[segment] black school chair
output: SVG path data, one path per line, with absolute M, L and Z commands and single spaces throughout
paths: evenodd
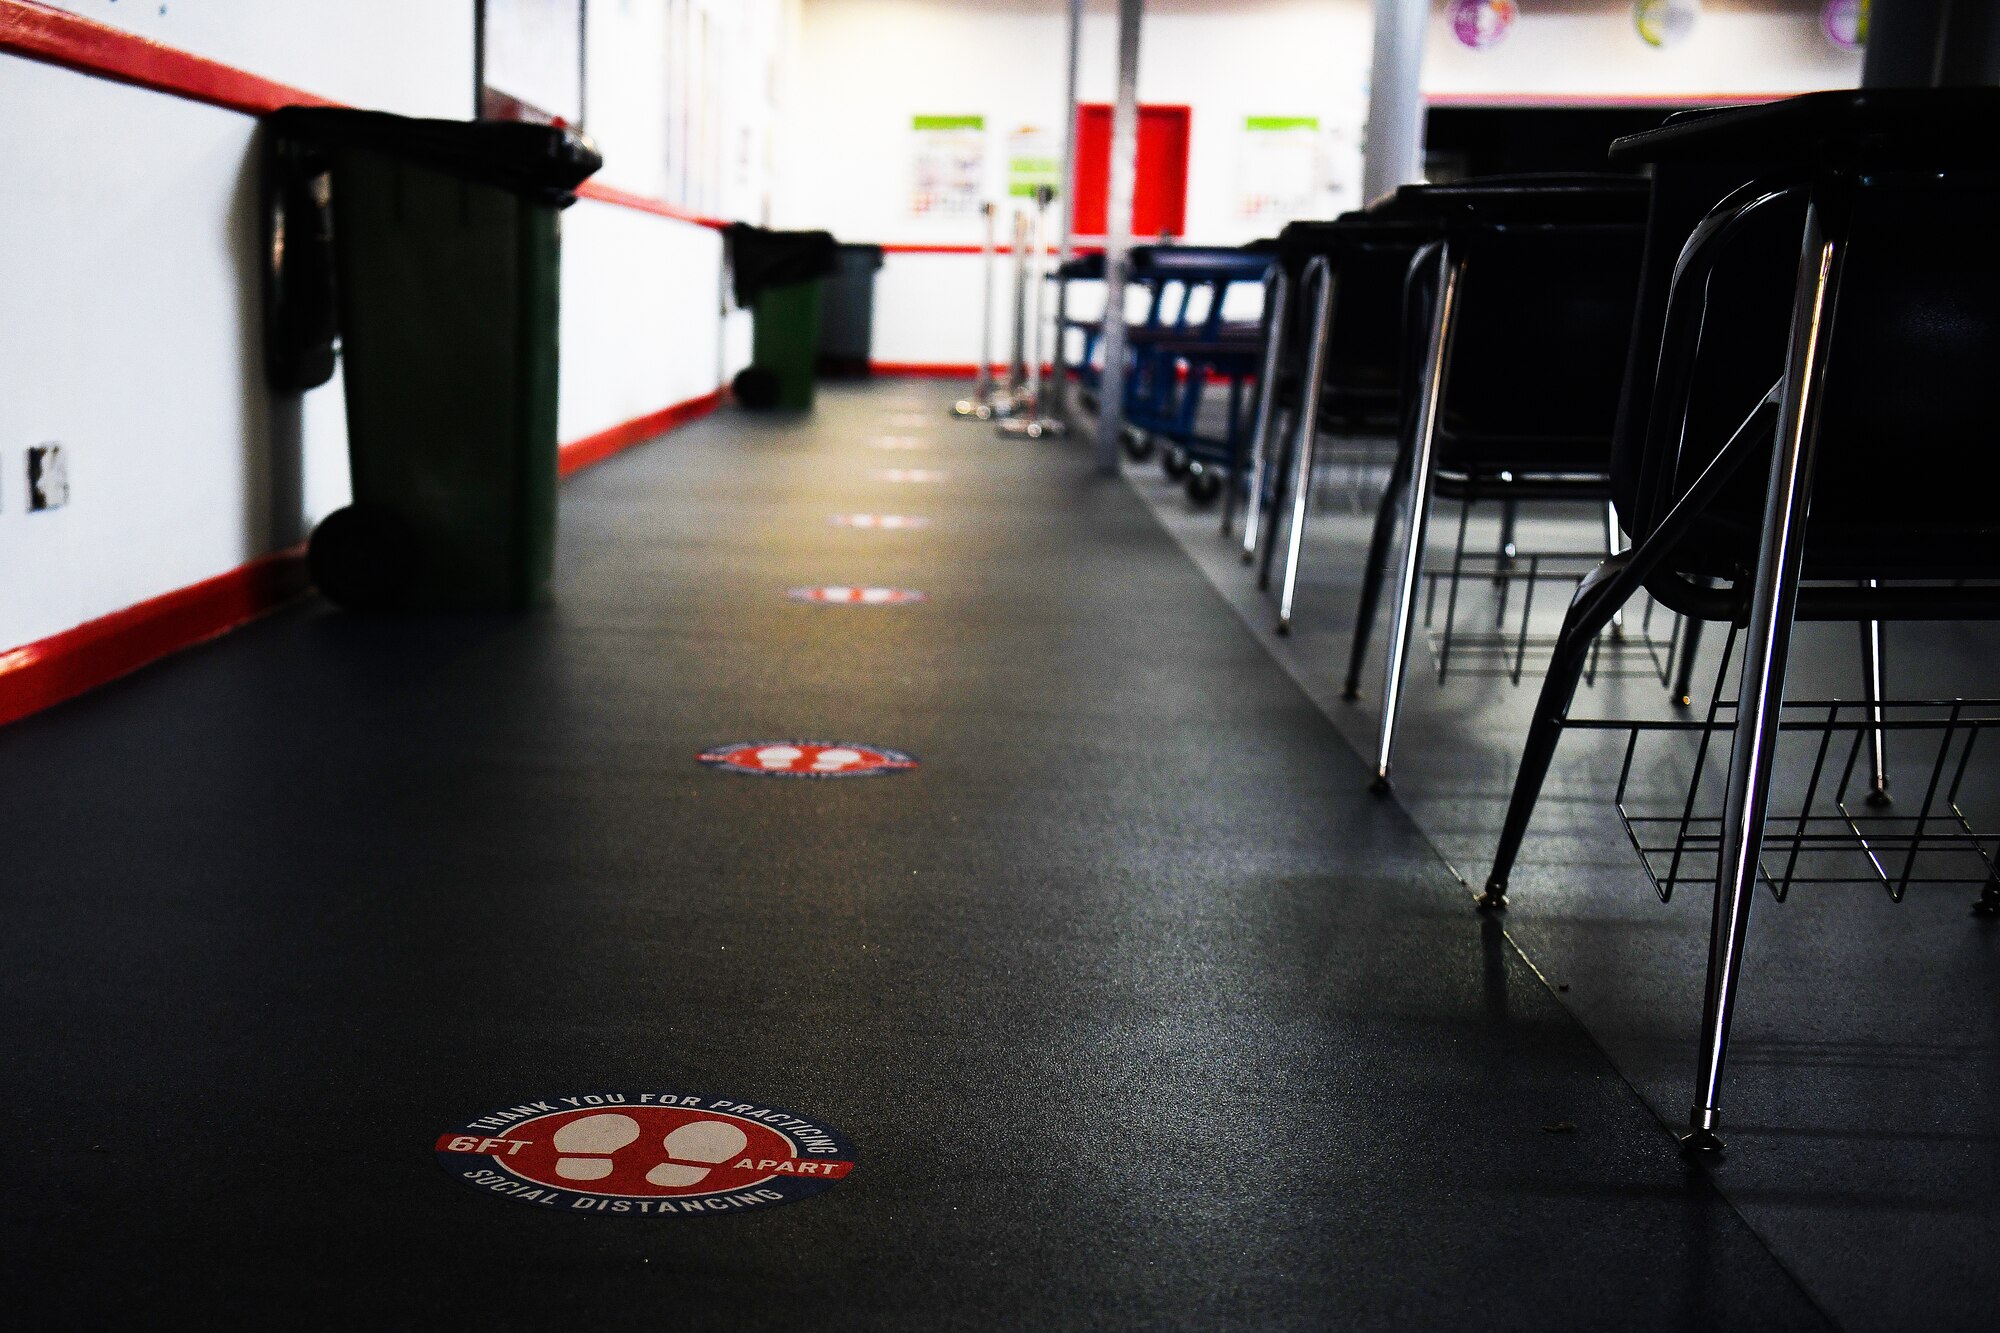
M 1364 573 L 1345 692 L 1355 698 L 1401 508 L 1404 545 L 1396 564 L 1374 782 L 1379 791 L 1389 784 L 1433 501 L 1440 497 L 1472 501 L 1572 500 L 1603 508 L 1609 503 L 1611 442 L 1638 287 L 1649 186 L 1640 179 L 1609 175 L 1502 179 L 1405 187 L 1397 193 L 1404 215 L 1434 215 L 1441 234 L 1410 265 L 1401 440 L 1396 464 L 1380 504 Z M 1298 573 L 1301 523 L 1294 527 L 1279 608 L 1279 631 L 1289 630 Z
M 1482 907 L 1505 907 L 1508 879 L 1567 715 L 1588 643 L 1640 588 L 1683 615 L 1741 626 L 1742 652 L 1723 807 L 1712 842 L 1716 884 L 1690 1148 L 1716 1149 L 1723 1070 L 1752 899 L 1763 856 L 1791 633 L 1795 620 L 1964 620 L 2000 618 L 2000 472 L 1992 431 L 1994 367 L 2000 366 L 2000 261 L 1991 240 L 2000 197 L 2000 89 L 1821 92 L 1762 107 L 1677 115 L 1659 130 L 1617 141 L 1613 157 L 1656 164 L 1656 190 L 1612 476 L 1632 544 L 1578 588 L 1538 703 Z M 1984 864 L 1983 908 L 2000 909 L 1989 853 L 1975 845 Z

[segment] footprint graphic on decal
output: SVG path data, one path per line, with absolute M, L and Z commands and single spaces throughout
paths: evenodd
M 813 771 L 824 772 L 835 772 L 862 761 L 864 757 L 856 750 L 845 748 L 832 748 L 821 751 L 813 762 Z
M 636 1121 L 629 1116 L 613 1113 L 587 1116 L 564 1125 L 553 1135 L 553 1144 L 558 1153 L 564 1154 L 556 1163 L 556 1175 L 569 1180 L 596 1180 L 609 1176 L 614 1166 L 609 1156 L 640 1138 L 641 1131 Z
M 754 752 L 756 759 L 763 768 L 775 770 L 789 769 L 797 759 L 801 758 L 804 752 L 795 746 L 766 746 Z
M 660 1163 L 647 1173 L 646 1180 L 655 1186 L 673 1188 L 692 1186 L 705 1179 L 713 1165 L 722 1163 L 744 1151 L 748 1143 L 747 1136 L 736 1126 L 724 1121 L 709 1120 L 691 1122 L 680 1126 L 665 1136 L 663 1145 L 670 1158 L 679 1159 Z M 705 1163 L 709 1165 L 692 1165 L 688 1163 Z

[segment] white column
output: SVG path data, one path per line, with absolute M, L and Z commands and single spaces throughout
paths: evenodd
M 1127 343 L 1124 310 L 1135 193 L 1138 116 L 1136 83 L 1144 0 L 1119 0 L 1119 69 L 1111 148 L 1105 251 L 1104 367 L 1100 382 L 1100 405 L 1096 460 L 1099 473 L 1116 475 L 1124 422 L 1123 397 Z
M 1067 34 L 1067 80 L 1063 111 L 1064 135 L 1061 182 L 1059 190 L 1060 234 L 1057 263 L 1058 271 L 1073 257 L 1074 203 L 1076 180 L 1077 114 L 1080 60 L 1080 40 L 1085 0 L 1069 0 Z M 1067 279 L 1058 279 L 1056 293 L 1054 347 L 1048 415 L 1068 421 L 1068 385 L 1064 359 L 1065 339 L 1064 321 L 1067 315 Z
M 1363 202 L 1371 202 L 1403 184 L 1422 180 L 1424 105 L 1421 92 L 1421 66 L 1430 11 L 1429 0 L 1374 0 L 1374 35 L 1368 118 L 1364 141 Z

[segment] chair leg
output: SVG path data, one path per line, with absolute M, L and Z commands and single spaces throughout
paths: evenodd
M 1557 640 L 1529 728 L 1516 781 L 1495 854 L 1494 864 L 1477 903 L 1483 909 L 1505 909 L 1509 879 L 1553 758 L 1569 708 L 1578 687 L 1596 637 L 1641 586 L 1645 570 L 1628 551 L 1613 557 L 1588 575 L 1577 587 Z
M 1376 767 L 1371 787 L 1379 793 L 1388 790 L 1410 644 L 1414 636 L 1419 608 L 1416 592 L 1424 556 L 1435 471 L 1435 451 L 1443 388 L 1449 367 L 1462 267 L 1447 245 L 1440 259 L 1442 271 L 1431 321 L 1421 394 L 1412 424 L 1415 434 L 1411 454 L 1405 542 L 1396 583 L 1396 603 L 1391 621 Z
M 1250 442 L 1249 478 L 1245 506 L 1242 547 L 1244 562 L 1249 563 L 1254 557 L 1260 536 L 1271 430 L 1284 351 L 1289 301 L 1289 276 L 1281 266 L 1274 266 L 1269 279 L 1266 316 L 1269 324 L 1259 378 L 1253 429 Z
M 1804 531 L 1828 348 L 1825 324 L 1837 291 L 1842 242 L 1824 232 L 1818 202 L 1808 205 L 1787 367 L 1740 674 L 1738 702 L 1717 851 L 1717 873 L 1697 1075 L 1697 1100 L 1690 1110 L 1691 1132 L 1682 1142 L 1690 1151 L 1717 1151 L 1722 1082 L 1745 941 L 1759 868 L 1804 546 Z
M 1306 521 L 1309 508 L 1324 367 L 1333 307 L 1334 285 L 1330 264 L 1324 257 L 1316 257 L 1307 268 L 1307 281 L 1318 279 L 1312 338 L 1306 362 L 1296 433 L 1297 445 L 1291 493 L 1291 509 L 1285 569 L 1281 585 L 1276 633 L 1289 634 L 1296 595 Z
M 1271 584 L 1276 553 L 1279 544 L 1280 526 L 1277 520 L 1288 502 L 1298 433 L 1297 413 L 1289 413 L 1279 436 L 1280 446 L 1272 461 L 1271 490 L 1266 519 L 1263 525 L 1262 550 L 1257 555 L 1258 573 L 1256 585 L 1259 591 L 1268 591 Z
M 1621 532 L 1615 502 L 1607 500 L 1605 506 L 1606 557 L 1617 555 L 1622 548 Z M 1622 634 L 1624 623 L 1622 607 L 1613 617 L 1612 624 L 1614 636 Z
M 1866 800 L 1871 807 L 1881 808 L 1892 804 L 1887 780 L 1883 705 L 1885 684 L 1884 635 L 1882 622 L 1868 621 L 1860 624 L 1864 673 L 1864 689 L 1871 727 L 1868 737 L 1871 768 L 1870 788 Z M 1878 581 L 1869 579 L 1866 586 L 1875 587 Z
M 1768 396 L 1742 422 L 1714 458 L 1643 541 L 1605 562 L 1578 584 L 1541 693 L 1492 869 L 1479 902 L 1483 908 L 1505 908 L 1509 878 L 1551 760 L 1566 712 L 1597 635 L 1677 547 L 1690 526 L 1723 491 L 1759 437 L 1758 426 L 1772 400 Z M 1694 636 L 1701 622 L 1691 619 L 1680 673 L 1683 691 L 1691 681 Z
M 1379 605 L 1382 585 L 1386 575 L 1402 492 L 1407 480 L 1407 455 L 1399 450 L 1378 505 L 1362 580 L 1352 636 L 1349 664 L 1342 697 L 1350 701 L 1358 699 L 1361 673 Z
M 1703 621 L 1688 616 L 1684 621 L 1680 650 L 1680 656 L 1671 690 L 1671 698 L 1679 708 L 1690 706 L 1692 702 L 1692 685 L 1697 653 L 1701 641 Z

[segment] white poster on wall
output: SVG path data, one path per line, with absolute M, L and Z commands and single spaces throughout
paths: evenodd
M 986 168 L 986 133 L 983 115 L 915 115 L 912 120 L 912 169 L 911 212 L 915 217 L 960 216 L 977 213 L 983 200 Z
M 1325 208 L 1327 195 L 1332 188 L 1327 136 L 1322 132 L 1319 119 L 1313 116 L 1247 116 L 1241 133 L 1237 158 L 1238 212 L 1245 219 L 1268 225 L 1314 216 Z

